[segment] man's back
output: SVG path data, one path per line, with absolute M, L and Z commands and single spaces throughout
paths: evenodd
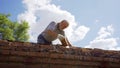
M 64 31 L 60 30 L 59 29 L 58 23 L 54 22 L 51 22 L 47 27 L 40 35 L 42 35 L 46 40 L 50 42 L 56 39 L 57 39 L 58 34 L 60 34 L 64 35 Z M 38 39 L 39 39 L 39 38 L 38 37 Z

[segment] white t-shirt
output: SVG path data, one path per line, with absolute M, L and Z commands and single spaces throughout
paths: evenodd
M 59 29 L 58 26 L 59 28 L 58 24 L 60 23 L 51 22 L 43 32 L 42 31 L 42 36 L 48 41 L 52 41 L 58 38 L 56 37 L 52 37 L 48 34 L 45 33 L 46 30 L 50 30 L 56 32 L 57 34 L 61 34 L 61 35 L 65 36 L 65 35 L 64 31 Z

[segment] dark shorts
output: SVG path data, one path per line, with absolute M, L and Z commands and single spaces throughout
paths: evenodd
M 45 45 L 51 45 L 53 43 L 48 41 L 41 35 L 43 34 L 41 34 L 38 36 L 37 43 Z

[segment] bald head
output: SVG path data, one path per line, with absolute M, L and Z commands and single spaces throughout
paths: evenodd
M 62 20 L 59 24 L 59 29 L 62 30 L 68 27 L 69 25 L 68 21 L 66 20 Z

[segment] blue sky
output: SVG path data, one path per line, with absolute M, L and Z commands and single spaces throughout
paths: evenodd
M 10 13 L 11 15 L 10 19 L 14 21 L 16 21 L 25 20 L 29 22 L 31 28 L 30 28 L 29 32 L 31 37 L 30 40 L 31 42 L 35 42 L 36 38 L 33 37 L 37 37 L 40 32 L 44 29 L 49 22 L 53 20 L 55 21 L 59 21 L 63 19 L 66 19 L 70 21 L 71 25 L 66 31 L 66 33 L 72 44 L 79 47 L 85 47 L 96 48 L 107 49 L 120 50 L 120 38 L 120 28 L 119 30 L 120 24 L 120 12 L 119 14 L 120 10 L 120 0 L 34 0 L 36 1 L 28 0 L 0 0 L 0 13 Z M 43 22 L 48 22 L 46 23 L 41 23 Z M 75 27 L 74 25 L 75 23 Z M 40 26 L 42 27 L 39 27 Z
M 5 13 L 6 14 L 10 13 L 11 15 L 10 19 L 14 21 L 17 21 L 17 15 L 22 12 L 23 12 L 24 8 L 23 9 L 22 1 L 20 0 L 10 0 L 12 1 L 8 0 L 0 0 L 0 13 Z

